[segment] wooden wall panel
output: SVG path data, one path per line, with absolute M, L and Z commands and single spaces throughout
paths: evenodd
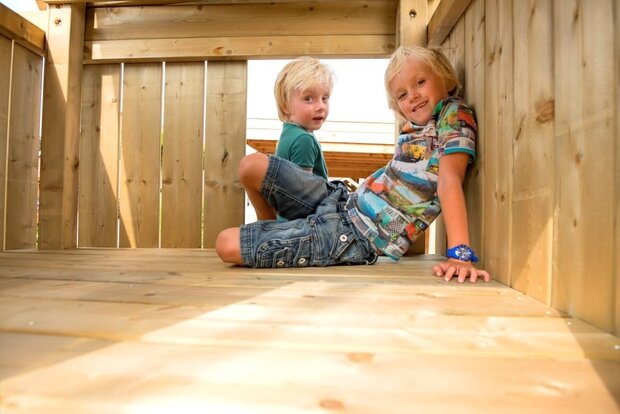
M 159 247 L 160 163 L 162 72 L 162 64 L 125 64 L 124 69 L 122 117 L 121 121 L 120 198 L 120 216 L 119 243 L 120 247 Z
M 6 76 L 0 76 L 0 251 L 4 250 L 5 228 L 5 199 L 7 159 L 9 106 L 10 100 L 10 72 Z M 7 68 L 12 68 L 12 41 L 4 36 L 0 35 L 0 67 Z
M 616 210 L 614 194 L 617 187 L 613 173 L 617 162 L 614 158 L 614 117 L 618 116 L 613 87 L 615 78 L 613 56 L 615 42 L 612 0 L 602 0 L 594 2 L 566 1 L 554 4 L 554 39 L 556 118 L 555 143 L 555 184 L 556 230 L 554 244 L 554 269 L 552 305 L 607 331 L 614 330 L 614 257 L 618 255 L 615 249 L 613 222 Z
M 549 22 L 553 21 L 553 5 L 551 0 L 514 1 L 514 143 L 514 171 L 512 217 L 511 283 L 513 287 L 549 304 L 553 231 L 554 129 L 553 44 L 553 27 Z
M 483 197 L 484 187 L 483 174 L 485 162 L 485 142 L 486 138 L 485 131 L 485 73 L 486 69 L 485 58 L 485 0 L 473 0 L 467 9 L 463 18 L 465 22 L 463 98 L 474 109 L 478 126 L 478 131 L 476 147 L 477 159 L 468 172 L 465 182 L 465 194 L 468 212 L 470 243 L 476 252 L 482 253 L 483 239 L 483 216 L 484 212 Z M 481 256 L 481 267 L 486 268 L 485 256 Z
M 89 13 L 85 47 L 86 62 L 103 61 L 183 61 L 213 59 L 229 59 L 245 60 L 250 57 L 263 58 L 293 57 L 305 54 L 320 56 L 387 56 L 394 50 L 396 17 L 395 0 L 364 1 L 354 0 L 345 2 L 330 2 L 302 1 L 294 3 L 268 2 L 252 4 L 217 4 L 153 7 L 96 8 Z M 417 19 L 424 35 L 426 20 Z M 415 2 L 426 5 L 426 0 L 406 0 Z
M 164 128 L 162 162 L 162 214 L 161 247 L 201 247 L 202 172 L 203 136 L 205 73 L 205 62 L 166 64 L 165 81 Z
M 486 0 L 486 34 L 485 57 L 486 64 L 485 89 L 485 121 L 484 125 L 485 145 L 485 163 L 483 171 L 485 188 L 483 196 L 484 210 L 483 223 L 484 233 L 484 243 L 482 249 L 482 256 L 485 268 L 493 274 L 496 279 L 510 286 L 511 239 L 513 160 L 512 102 L 513 98 L 513 57 L 512 53 L 513 43 L 512 0 Z
M 120 95 L 121 64 L 112 65 L 89 65 L 84 67 L 83 80 L 80 149 L 79 184 L 79 227 L 78 246 L 83 247 L 117 247 L 118 207 L 118 178 Z
M 6 233 L 5 246 L 6 250 L 19 249 L 35 249 L 37 244 L 37 210 L 39 155 L 40 141 L 39 130 L 40 126 L 42 58 L 20 45 L 15 43 L 13 54 L 13 64 L 11 82 L 10 114 L 8 137 L 8 156 L 6 198 Z
M 247 62 L 209 62 L 207 69 L 207 115 L 206 126 L 204 210 L 205 221 L 203 242 L 205 247 L 214 247 L 215 240 L 220 231 L 226 228 L 242 224 L 244 220 L 244 192 L 238 181 L 237 168 L 240 160 L 245 154 L 247 87 Z
M 367 1 L 363 0 L 350 0 L 345 2 L 334 2 L 324 3 L 313 1 L 302 1 L 288 4 L 268 2 L 260 4 L 213 4 L 155 7 L 121 7 L 88 9 L 85 40 L 118 40 L 176 38 L 286 36 L 302 36 L 360 34 L 394 34 L 394 0 Z

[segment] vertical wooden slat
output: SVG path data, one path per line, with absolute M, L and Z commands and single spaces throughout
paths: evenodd
M 9 134 L 6 202 L 6 249 L 36 249 L 39 148 L 40 107 L 42 64 L 42 58 L 18 44 L 14 45 L 9 127 Z
M 615 77 L 614 81 L 615 99 L 615 108 L 613 113 L 615 114 L 615 131 L 614 135 L 615 149 L 615 198 L 613 202 L 616 207 L 615 212 L 615 230 L 613 251 L 618 252 L 620 249 L 620 114 L 620 40 L 620 28 L 617 23 L 620 22 L 620 2 L 613 2 L 615 24 L 613 30 L 613 38 L 617 40 L 614 43 L 614 69 Z M 620 254 L 614 254 L 615 278 L 615 330 L 614 334 L 620 337 Z
M 449 46 L 451 53 L 450 60 L 458 76 L 459 81 L 462 85 L 464 82 L 465 50 L 465 19 L 463 15 L 456 23 L 450 35 Z
M 555 179 L 556 233 L 554 239 L 554 264 L 552 305 L 607 331 L 614 330 L 614 279 L 613 268 L 615 259 L 613 222 L 616 209 L 614 195 L 617 185 L 614 181 L 615 160 L 614 155 L 614 118 L 617 114 L 614 93 L 614 28 L 612 0 L 603 0 L 590 4 L 572 0 L 554 4 L 554 29 L 556 117 L 555 150 Z
M 552 2 L 548 0 L 514 1 L 514 39 L 520 39 L 514 42 L 514 100 L 514 164 L 512 254 L 511 271 L 513 287 L 544 302 L 549 303 L 553 230 L 553 146 L 554 124 L 553 57 L 553 27 L 548 23 L 553 21 Z
M 486 0 L 486 48 L 485 114 L 485 165 L 483 170 L 485 187 L 483 200 L 484 206 L 484 244 L 482 254 L 485 266 L 500 282 L 510 285 L 511 240 L 513 157 L 513 138 L 512 125 L 513 113 L 512 100 L 513 96 L 512 15 L 512 0 Z
M 427 27 L 428 17 L 427 13 L 428 7 L 428 0 L 399 0 L 398 5 L 396 21 L 396 47 L 403 45 L 408 46 L 416 45 L 421 46 L 427 46 Z
M 124 68 L 123 93 L 123 109 L 121 125 L 120 205 L 119 210 L 120 216 L 119 247 L 159 247 L 159 220 L 160 168 L 162 69 L 161 64 L 127 64 Z
M 55 5 L 49 12 L 49 28 L 47 34 L 48 53 L 45 68 L 45 79 L 43 103 L 40 203 L 40 247 L 44 249 L 63 248 L 72 248 L 77 246 L 77 224 L 79 115 L 80 117 L 85 8 L 85 4 Z
M 477 155 L 475 163 L 469 170 L 465 182 L 465 194 L 468 213 L 470 242 L 475 251 L 482 253 L 483 239 L 483 195 L 484 187 L 483 174 L 485 162 L 485 141 L 487 137 L 485 133 L 485 68 L 485 0 L 474 0 L 465 11 L 465 77 L 463 87 L 463 94 L 465 101 L 475 110 L 478 130 L 476 149 Z M 481 267 L 486 268 L 485 256 L 481 255 Z
M 6 180 L 8 136 L 8 124 L 10 93 L 10 75 L 7 70 L 6 76 L 0 76 L 0 251 L 4 250 L 5 232 L 5 202 Z M 0 67 L 5 68 L 11 68 L 12 56 L 12 41 L 4 36 L 0 35 Z
M 245 152 L 247 88 L 247 61 L 239 62 L 209 62 L 207 69 L 207 109 L 205 163 L 204 214 L 205 220 L 203 241 L 204 247 L 214 247 L 216 237 L 222 229 L 242 224 L 244 219 L 244 193 L 238 182 L 237 169 L 240 160 Z
M 162 218 L 161 247 L 201 247 L 202 172 L 204 96 L 205 62 L 194 63 L 172 63 L 166 65 L 164 115 L 164 133 L 162 163 Z
M 120 63 L 109 65 L 85 65 L 83 76 L 81 131 L 80 142 L 79 193 L 79 233 L 78 242 L 80 247 L 117 247 L 118 173 L 119 142 L 120 78 Z

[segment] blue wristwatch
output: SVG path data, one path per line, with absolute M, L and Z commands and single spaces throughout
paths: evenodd
M 457 259 L 463 261 L 477 262 L 479 257 L 476 257 L 474 251 L 468 245 L 462 244 L 451 248 L 447 250 L 447 257 Z

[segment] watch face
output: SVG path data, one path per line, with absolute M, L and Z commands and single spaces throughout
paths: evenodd
M 464 246 L 456 249 L 456 256 L 461 260 L 465 261 L 469 261 L 471 257 L 471 250 Z

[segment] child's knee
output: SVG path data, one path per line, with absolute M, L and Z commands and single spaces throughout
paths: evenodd
M 240 232 L 239 228 L 228 228 L 219 233 L 218 237 L 216 238 L 215 247 L 217 253 L 223 262 L 234 263 L 241 264 L 243 263 L 240 252 Z
M 244 187 L 255 187 L 259 188 L 266 173 L 268 165 L 268 157 L 260 152 L 243 157 L 241 160 L 238 169 L 238 174 L 240 181 Z

